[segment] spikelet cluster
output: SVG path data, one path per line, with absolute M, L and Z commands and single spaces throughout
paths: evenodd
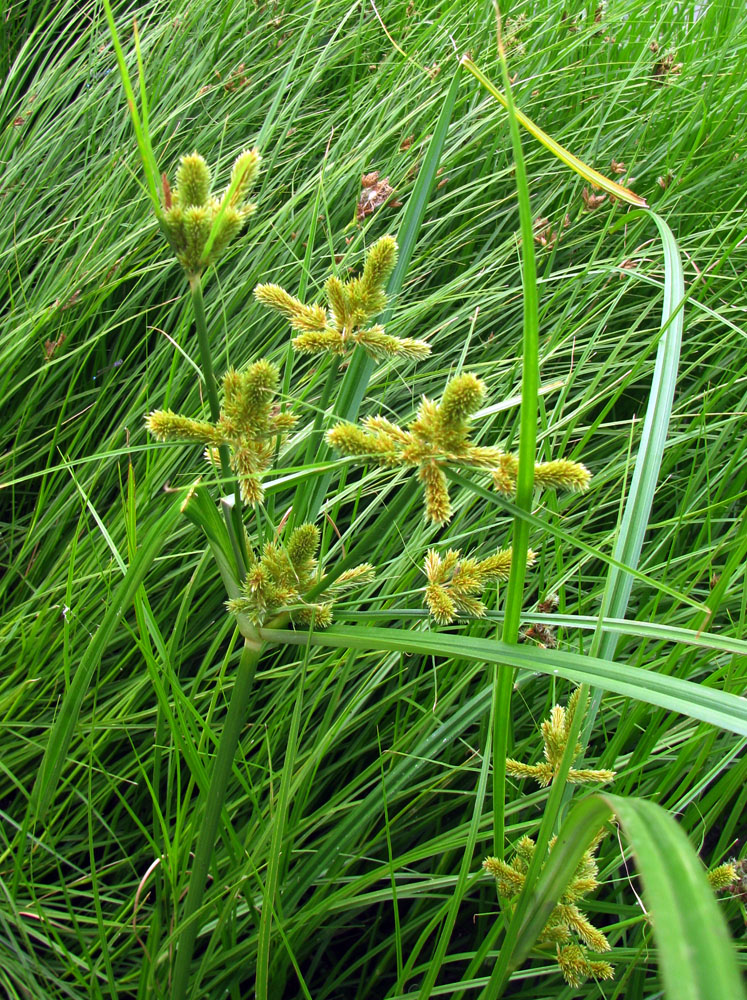
M 462 556 L 459 550 L 449 549 L 442 558 L 433 548 L 426 554 L 424 570 L 428 583 L 425 589 L 425 601 L 431 614 L 438 624 L 450 624 L 458 615 L 484 616 L 486 609 L 479 597 L 487 583 L 509 578 L 513 550 L 509 547 L 481 560 Z M 535 559 L 534 552 L 528 551 L 527 566 L 531 566 Z
M 594 926 L 577 905 L 582 898 L 598 887 L 598 868 L 595 855 L 604 834 L 602 830 L 581 858 L 571 879 L 551 913 L 537 941 L 539 947 L 555 945 L 556 957 L 562 976 L 570 986 L 577 988 L 588 978 L 604 980 L 613 978 L 613 968 L 608 962 L 589 958 L 587 949 L 600 954 L 611 949 L 606 936 Z M 517 843 L 514 854 L 507 862 L 490 856 L 483 861 L 483 868 L 495 878 L 499 895 L 511 909 L 524 885 L 526 874 L 535 852 L 535 842 L 526 835 Z M 550 841 L 549 850 L 553 848 L 556 838 Z
M 306 305 L 278 285 L 261 283 L 253 292 L 260 303 L 282 314 L 297 334 L 292 341 L 294 349 L 300 353 L 344 355 L 357 345 L 362 346 L 370 356 L 378 360 L 394 357 L 417 360 L 428 355 L 431 349 L 426 342 L 409 338 L 397 338 L 386 333 L 381 325 L 370 325 L 370 321 L 386 306 L 385 285 L 396 263 L 398 250 L 396 241 L 391 236 L 384 236 L 371 247 L 366 257 L 362 274 L 343 283 L 332 274 L 325 283 L 326 309 L 319 305 Z
M 347 591 L 372 581 L 374 577 L 373 567 L 365 563 L 346 571 L 321 592 L 322 601 L 308 601 L 303 597 L 319 577 L 317 555 L 320 537 L 318 528 L 311 524 L 304 524 L 292 531 L 286 543 L 275 541 L 266 543 L 259 558 L 251 553 L 251 561 L 242 588 L 241 596 L 227 602 L 228 610 L 234 614 L 247 616 L 255 626 L 261 626 L 270 616 L 286 610 L 294 623 L 309 624 L 312 620 L 316 628 L 324 628 L 332 622 L 332 610 L 335 600 Z
M 472 465 L 493 468 L 503 453 L 500 449 L 475 446 L 469 439 L 471 415 L 482 405 L 485 394 L 484 384 L 472 374 L 463 373 L 448 381 L 439 404 L 424 396 L 415 418 L 405 430 L 381 416 L 366 418 L 361 425 L 340 423 L 329 431 L 327 437 L 330 444 L 344 454 L 364 457 L 390 467 L 415 466 L 425 491 L 425 515 L 432 523 L 443 524 L 451 518 L 452 510 L 443 466 L 450 464 Z
M 198 442 L 206 445 L 208 458 L 216 461 L 216 450 L 224 445 L 228 446 L 231 464 L 239 483 L 242 498 L 246 504 L 258 501 L 264 496 L 260 477 L 270 466 L 278 438 L 295 426 L 296 418 L 291 414 L 277 412 L 274 402 L 279 382 L 279 368 L 265 360 L 259 360 L 244 371 L 228 370 L 223 379 L 223 402 L 217 423 L 195 420 L 167 411 L 154 411 L 146 419 L 148 429 L 159 441 L 177 440 Z
M 721 865 L 707 872 L 707 877 L 710 885 L 716 891 L 722 891 L 734 885 L 739 882 L 740 876 L 736 864 L 732 861 Z
M 557 459 L 546 462 L 536 463 L 534 469 L 534 485 L 538 488 L 560 489 L 572 492 L 583 492 L 588 488 L 591 477 L 589 470 L 581 463 L 563 459 Z M 518 459 L 514 454 L 504 453 L 491 473 L 494 487 L 500 492 L 510 495 L 515 494 L 518 471 Z
M 327 441 L 343 454 L 372 460 L 385 467 L 416 467 L 425 492 L 425 516 L 435 525 L 450 521 L 452 512 L 444 466 L 455 465 L 481 468 L 491 473 L 495 486 L 503 492 L 515 492 L 518 460 L 498 447 L 474 445 L 470 439 L 471 417 L 481 406 L 485 397 L 485 384 L 471 373 L 463 373 L 448 381 L 439 403 L 424 396 L 415 419 L 404 429 L 382 416 L 368 417 L 361 424 L 339 423 L 327 433 Z M 581 490 L 588 486 L 591 473 L 582 465 L 564 459 L 535 465 L 535 483 L 541 487 Z
M 210 195 L 211 179 L 210 171 L 204 158 L 196 153 L 182 157 L 178 168 L 176 187 L 172 191 L 165 173 L 162 178 L 164 199 L 162 222 L 164 231 L 175 254 L 189 277 L 197 276 L 218 259 L 231 241 L 240 233 L 256 206 L 246 199 L 259 171 L 260 157 L 257 149 L 242 152 L 234 163 L 229 184 L 218 198 Z M 209 248 L 208 241 L 217 219 L 217 229 Z
M 532 778 L 542 787 L 547 787 L 554 779 L 558 771 L 568 740 L 571 726 L 577 706 L 580 689 L 576 689 L 570 697 L 567 708 L 559 705 L 554 706 L 548 719 L 541 724 L 545 760 L 537 764 L 529 765 L 510 759 L 506 759 L 506 773 L 518 778 Z M 568 783 L 604 783 L 612 780 L 616 772 L 609 770 L 580 769 L 570 768 L 567 779 Z M 581 745 L 577 743 L 574 756 L 578 756 L 582 750 Z

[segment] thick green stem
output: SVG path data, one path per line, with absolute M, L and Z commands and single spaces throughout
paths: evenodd
M 523 355 L 519 450 L 516 497 L 516 506 L 528 512 L 532 509 L 536 447 L 539 377 L 539 334 L 538 300 L 532 217 L 527 178 L 506 61 L 499 33 L 499 47 L 513 149 L 521 230 L 521 246 L 523 266 Z M 510 705 L 513 680 L 511 671 L 496 668 L 494 675 L 493 704 L 493 799 L 494 855 L 502 859 L 505 851 L 505 765 L 511 724 Z M 516 517 L 513 527 L 511 571 L 507 588 L 502 638 L 507 643 L 517 643 L 522 609 L 530 527 L 525 519 Z
M 246 640 L 241 657 L 229 706 L 214 763 L 204 811 L 202 817 L 189 886 L 181 921 L 182 926 L 177 938 L 177 949 L 171 988 L 171 1000 L 186 1000 L 191 962 L 199 924 L 198 912 L 202 903 L 210 862 L 215 844 L 218 825 L 241 731 L 246 716 L 247 706 L 262 648 L 260 644 Z
M 213 367 L 208 336 L 207 323 L 203 299 L 201 278 L 200 274 L 194 274 L 189 277 L 189 281 L 198 338 L 202 373 L 205 382 L 212 422 L 217 422 L 220 415 L 220 408 L 217 385 Z

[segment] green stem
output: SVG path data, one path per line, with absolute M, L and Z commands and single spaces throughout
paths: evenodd
M 202 372 L 206 387 L 212 421 L 217 422 L 220 415 L 220 408 L 217 385 L 212 363 L 202 289 L 201 276 L 198 274 L 194 274 L 189 277 L 189 281 L 200 351 Z
M 334 389 L 336 385 L 341 359 L 335 356 L 329 368 L 317 409 L 312 430 L 307 443 L 304 458 L 304 466 L 310 465 L 317 454 L 324 449 L 324 441 L 320 439 L 324 418 Z M 293 505 L 294 524 L 302 523 L 309 509 L 309 499 L 311 491 L 316 491 L 316 486 L 313 482 L 309 485 L 303 481 L 299 487 L 294 498 Z M 310 516 L 315 517 L 318 511 L 318 507 L 315 503 Z M 323 501 L 323 495 L 319 500 L 319 507 Z
M 539 380 L 539 327 L 537 281 L 531 208 L 529 190 L 518 125 L 505 56 L 499 30 L 499 49 L 513 150 L 521 231 L 523 299 L 523 355 L 519 450 L 516 499 L 516 506 L 527 512 L 532 509 L 536 447 Z M 505 848 L 505 766 L 511 723 L 510 707 L 513 682 L 512 672 L 495 668 L 493 687 L 493 812 L 495 856 L 503 859 Z M 526 520 L 516 517 L 513 526 L 511 570 L 507 589 L 502 637 L 505 642 L 516 643 L 518 638 L 526 572 L 529 535 L 529 526 Z
M 220 407 L 217 383 L 212 362 L 202 288 L 201 275 L 194 274 L 189 277 L 189 282 L 198 338 L 202 373 L 206 388 L 212 422 L 216 424 L 220 416 Z M 240 579 L 246 575 L 247 559 L 242 518 L 242 502 L 238 483 L 232 473 L 228 447 L 222 444 L 219 449 L 221 474 L 227 488 L 233 488 L 234 500 L 232 510 L 226 503 L 222 505 Z
M 177 940 L 177 949 L 171 989 L 172 1000 L 186 1000 L 191 962 L 199 924 L 198 911 L 202 903 L 212 853 L 215 846 L 217 829 L 238 744 L 257 667 L 263 647 L 258 643 L 245 641 L 228 710 L 217 750 L 198 838 L 188 890 Z

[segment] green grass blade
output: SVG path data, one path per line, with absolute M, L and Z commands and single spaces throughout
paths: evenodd
M 129 109 L 145 173 L 149 193 L 154 211 L 159 219 L 161 212 L 160 200 L 158 193 L 158 170 L 147 129 L 147 105 L 143 105 L 143 120 L 138 112 L 134 92 L 111 9 L 110 0 L 104 0 L 104 8 Z M 141 93 L 144 99 L 145 91 L 142 61 L 140 56 L 139 39 L 136 33 L 137 56 Z
M 620 184 L 609 179 L 595 169 L 590 167 L 568 150 L 563 147 L 525 115 L 517 110 L 516 117 L 522 126 L 561 161 L 594 186 L 637 207 L 647 207 L 646 201 L 634 192 Z M 499 91 L 473 62 L 469 57 L 464 57 L 461 64 L 505 107 L 509 107 L 510 98 L 507 91 L 505 95 Z
M 520 223 L 523 309 L 518 465 L 515 501 L 517 509 L 530 514 L 534 500 L 534 469 L 537 449 L 539 373 L 539 301 L 532 212 L 527 174 L 500 26 L 500 17 L 498 27 L 498 44 L 513 153 Z M 505 851 L 506 760 L 507 748 L 512 738 L 511 698 L 514 679 L 508 670 L 502 670 L 496 665 L 493 672 L 493 778 L 492 782 L 494 855 L 502 859 Z M 529 525 L 524 517 L 514 517 L 512 532 L 512 559 L 505 597 L 502 636 L 504 642 L 515 644 L 518 640 L 523 606 L 529 546 Z
M 334 626 L 324 631 L 315 632 L 308 640 L 314 645 L 332 648 L 389 651 L 479 661 L 488 664 L 505 664 L 507 668 L 516 668 L 564 678 L 576 684 L 588 683 L 610 692 L 629 697 L 703 721 L 740 735 L 747 735 L 747 703 L 743 698 L 689 681 L 640 668 L 556 649 L 538 649 L 470 636 L 442 633 L 422 633 L 393 628 L 387 629 L 362 626 Z M 263 640 L 299 645 L 307 642 L 306 634 L 274 629 L 262 629 L 259 634 Z
M 181 498 L 161 516 L 146 535 L 126 575 L 117 588 L 110 605 L 82 658 L 60 708 L 58 716 L 51 731 L 30 800 L 29 811 L 34 821 L 42 821 L 50 804 L 63 769 L 82 703 L 97 664 L 106 647 L 158 554 L 168 538 L 169 532 L 179 516 L 182 502 Z

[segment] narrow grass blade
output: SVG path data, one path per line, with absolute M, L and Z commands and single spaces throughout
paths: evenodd
M 668 432 L 676 383 L 684 323 L 684 275 L 676 241 L 667 223 L 654 213 L 649 213 L 660 233 L 664 252 L 665 278 L 661 327 L 663 332 L 658 347 L 653 377 L 642 430 L 640 444 L 616 544 L 613 553 L 616 560 L 628 567 L 637 569 L 652 506 Z M 624 619 L 633 582 L 632 574 L 614 565 L 609 570 L 600 616 Z M 617 641 L 613 633 L 604 633 L 593 653 L 609 658 L 613 656 Z
M 743 698 L 692 682 L 647 670 L 562 650 L 538 649 L 465 635 L 442 633 L 423 633 L 393 628 L 372 628 L 365 626 L 335 626 L 315 633 L 309 638 L 306 634 L 283 630 L 263 629 L 259 632 L 261 639 L 297 645 L 311 643 L 321 647 L 387 651 L 456 658 L 503 665 L 564 678 L 577 684 L 588 683 L 610 692 L 632 698 L 703 721 L 743 736 L 747 735 L 747 703 Z
M 554 140 L 530 119 L 517 109 L 516 117 L 523 127 L 560 160 L 595 187 L 604 190 L 609 194 L 637 207 L 647 207 L 647 202 L 633 191 L 608 178 L 585 163 Z M 508 107 L 508 100 L 468 57 L 463 57 L 462 64 L 504 107 Z
M 135 96 L 111 9 L 110 0 L 104 0 L 104 7 L 116 55 L 118 65 L 145 173 L 150 197 L 157 217 L 161 214 L 157 182 L 158 170 L 147 130 L 147 105 L 143 109 L 143 121 L 138 113 Z M 136 34 L 137 54 L 141 94 L 145 93 L 142 62 L 140 55 L 139 40 Z
M 100 625 L 81 660 L 70 687 L 64 697 L 59 714 L 51 731 L 29 804 L 30 815 L 35 820 L 42 820 L 51 801 L 64 766 L 81 706 L 95 668 L 114 633 L 124 613 L 131 603 L 152 564 L 168 537 L 171 529 L 179 516 L 182 502 L 180 499 L 151 527 L 126 574 L 116 590 L 112 601 Z
M 638 452 L 613 555 L 618 562 L 634 570 L 638 568 L 644 538 L 650 515 L 667 437 L 675 391 L 684 323 L 684 273 L 675 238 L 666 222 L 652 211 L 650 215 L 659 230 L 664 253 L 665 279 L 660 338 Z M 599 617 L 625 618 L 633 583 L 633 574 L 610 564 Z M 590 653 L 612 660 L 618 643 L 618 635 L 600 626 L 593 639 Z M 592 694 L 589 712 L 585 721 L 582 739 L 587 744 L 593 728 L 601 699 L 601 691 L 595 690 Z
M 522 285 L 523 306 L 520 422 L 517 478 L 515 502 L 520 511 L 531 512 L 534 498 L 534 471 L 537 445 L 539 374 L 539 301 L 531 203 L 527 175 L 518 123 L 518 114 L 514 104 L 499 20 L 498 25 L 498 45 L 513 152 L 521 236 Z M 493 673 L 493 820 L 494 854 L 502 859 L 504 855 L 506 779 L 505 765 L 507 750 L 514 729 L 511 716 L 512 673 L 495 665 Z M 503 642 L 515 644 L 518 640 L 523 604 L 529 546 L 529 525 L 524 518 L 514 516 L 512 534 L 512 558 L 504 605 L 505 611 L 502 632 Z

